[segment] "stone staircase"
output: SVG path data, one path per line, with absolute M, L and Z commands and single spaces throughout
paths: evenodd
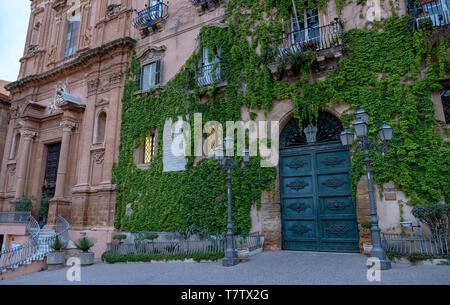
M 59 228 L 58 232 L 52 229 L 40 229 L 39 225 L 34 218 L 30 214 L 27 226 L 27 231 L 31 238 L 24 244 L 16 248 L 4 251 L 0 253 L 0 274 L 10 271 L 16 270 L 21 266 L 25 266 L 33 264 L 33 262 L 38 261 L 42 262 L 47 254 L 53 251 L 50 247 L 57 235 L 63 238 L 68 238 L 68 234 L 69 224 L 64 218 L 57 216 L 57 223 L 56 228 Z

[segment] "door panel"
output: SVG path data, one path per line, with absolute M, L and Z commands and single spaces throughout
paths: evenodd
M 61 143 L 56 143 L 58 144 L 47 145 L 47 154 L 44 185 L 44 190 L 51 199 L 54 196 L 56 184 L 57 173 L 59 162 L 59 158 L 61 146 Z
M 282 208 L 283 249 L 297 250 L 330 251 L 359 252 L 359 234 L 356 219 L 355 207 L 352 201 L 350 186 L 350 163 L 348 152 L 338 145 L 310 146 L 306 145 L 289 150 L 289 154 L 281 152 L 280 165 L 280 185 Z

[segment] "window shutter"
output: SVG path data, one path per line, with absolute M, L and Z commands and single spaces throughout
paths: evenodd
M 161 84 L 162 66 L 162 59 L 160 59 L 156 61 L 155 74 L 155 86 L 157 86 Z
M 143 71 L 142 66 L 140 66 L 138 72 L 138 73 L 135 77 L 136 86 L 140 89 L 138 90 L 142 90 L 142 85 L 143 73 L 142 73 Z

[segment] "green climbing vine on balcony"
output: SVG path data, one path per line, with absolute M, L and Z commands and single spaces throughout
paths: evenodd
M 437 43 L 426 43 L 429 33 L 421 32 L 412 33 L 408 16 L 393 16 L 385 20 L 371 23 L 371 29 L 352 29 L 346 37 L 348 49 L 345 57 L 325 80 L 314 80 L 306 62 L 297 80 L 292 82 L 279 81 L 272 76 L 262 54 L 271 47 L 270 43 L 281 36 L 288 23 L 291 1 L 264 0 L 262 4 L 257 0 L 231 0 L 226 2 L 228 15 L 223 27 L 211 26 L 202 28 L 199 37 L 202 46 L 214 51 L 220 49 L 221 64 L 229 71 L 224 77 L 228 86 L 218 90 L 216 82 L 206 89 L 197 87 L 194 70 L 201 57 L 201 50 L 196 50 L 175 77 L 159 91 L 146 92 L 140 97 L 133 95 L 138 89 L 134 80 L 138 77 L 139 63 L 134 57 L 128 72 L 123 98 L 120 152 L 119 161 L 113 168 L 113 179 L 117 192 L 116 226 L 129 231 L 175 231 L 189 228 L 204 234 L 226 232 L 226 190 L 225 177 L 218 169 L 216 162 L 211 159 L 196 160 L 190 156 L 185 171 L 162 173 L 162 132 L 165 119 L 202 113 L 204 122 L 215 120 L 223 123 L 241 119 L 241 106 L 247 106 L 253 119 L 257 110 L 268 112 L 276 100 L 291 99 L 294 106 L 294 116 L 298 118 L 316 117 L 320 109 L 346 103 L 350 108 L 341 118 L 345 126 L 349 126 L 353 116 L 349 111 L 362 105 L 370 114 L 370 135 L 375 136 L 377 127 L 385 121 L 394 127 L 394 138 L 391 148 L 384 157 L 377 151 L 371 151 L 374 177 L 377 184 L 393 180 L 412 199 L 410 204 L 450 198 L 450 144 L 439 135 L 430 92 L 440 90 L 438 79 L 450 71 L 450 64 L 445 52 L 450 46 L 449 41 L 441 40 Z M 245 172 L 233 171 L 233 206 L 234 228 L 236 233 L 246 233 L 251 229 L 250 209 L 253 204 L 260 205 L 261 191 L 275 189 L 276 168 L 260 168 L 259 157 L 252 157 L 249 167 Z M 133 149 L 143 143 L 146 132 L 151 129 L 158 130 L 157 156 L 149 169 L 141 170 L 133 162 Z M 355 196 L 357 184 L 364 172 L 362 153 L 354 154 L 351 171 L 352 190 Z M 317 2 L 298 0 L 298 11 L 318 5 L 323 10 L 326 6 L 326 1 Z M 200 103 L 201 96 L 208 96 L 208 103 Z M 131 205 L 132 214 L 126 214 L 127 205 Z

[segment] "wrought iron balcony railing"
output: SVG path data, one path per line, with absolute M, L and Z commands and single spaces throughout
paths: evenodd
M 209 8 L 207 7 L 213 4 L 217 4 L 223 0 L 192 0 L 193 4 L 198 5 L 199 5 L 204 9 Z
M 277 57 L 283 57 L 290 54 L 301 53 L 309 50 L 313 51 L 317 51 L 331 48 L 336 46 L 340 46 L 344 44 L 342 39 L 343 31 L 343 27 L 341 21 L 336 20 L 327 25 L 316 27 L 312 27 L 291 32 L 280 39 L 273 42 L 273 46 L 271 50 L 272 56 Z
M 410 0 L 407 9 L 408 13 L 414 17 L 414 31 L 425 27 L 438 28 L 436 27 L 448 26 L 450 23 L 450 0 L 419 0 L 418 2 Z
M 134 27 L 138 29 L 144 27 L 152 27 L 164 20 L 168 17 L 168 5 L 163 3 L 159 3 L 155 5 L 147 8 L 138 12 L 137 13 L 138 17 L 134 18 L 132 22 Z
M 196 78 L 200 87 L 203 87 L 211 85 L 214 81 L 222 81 L 224 78 L 225 67 L 223 63 L 219 62 L 207 65 L 204 65 L 196 70 Z

